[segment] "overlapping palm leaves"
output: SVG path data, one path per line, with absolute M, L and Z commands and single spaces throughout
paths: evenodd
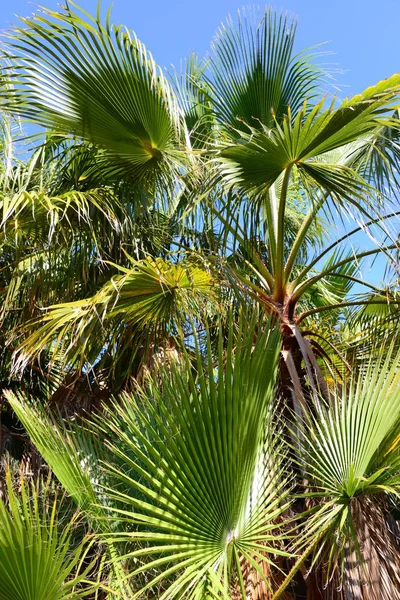
M 95 562 L 92 558 L 85 562 L 90 550 L 89 538 L 77 543 L 73 541 L 73 534 L 77 527 L 77 515 L 68 516 L 68 512 L 64 516 L 64 520 L 60 517 L 61 503 L 49 484 L 35 486 L 22 482 L 21 491 L 18 495 L 13 489 L 10 478 L 7 478 L 7 503 L 0 498 L 0 599 L 27 600 L 33 598 L 40 600 L 70 600 L 92 596 L 97 586 L 86 579 Z
M 16 157 L 8 167 L 1 171 L 0 207 L 1 211 L 1 230 L 0 237 L 1 259 L 0 283 L 2 338 L 1 380 L 10 381 L 9 364 L 16 342 L 18 328 L 39 315 L 41 308 L 58 300 L 61 293 L 65 299 L 74 299 L 97 289 L 97 281 L 102 276 L 99 264 L 104 257 L 113 257 L 116 239 L 121 239 L 129 221 L 126 210 L 111 188 L 102 186 L 79 189 L 60 185 L 58 170 L 55 165 L 55 160 L 46 143 L 24 161 Z M 14 145 L 21 152 L 21 140 L 11 138 L 6 140 L 4 146 Z M 6 159 L 10 151 L 4 148 L 2 158 Z M 4 335 L 7 330 L 9 334 L 13 328 L 15 335 Z
M 79 279 L 78 269 L 89 270 L 91 263 L 109 253 L 114 241 L 123 225 L 124 212 L 120 202 L 110 189 L 104 188 L 85 190 L 52 191 L 42 182 L 38 181 L 38 176 L 46 174 L 41 164 L 44 158 L 42 148 L 32 158 L 27 166 L 19 165 L 10 177 L 4 176 L 4 187 L 0 194 L 0 209 L 2 213 L 0 242 L 3 254 L 9 256 L 8 264 L 3 266 L 9 271 L 4 277 L 4 288 L 5 296 L 3 311 L 20 308 L 23 315 L 29 318 L 27 312 L 23 310 L 18 295 L 22 289 L 24 294 L 33 297 L 41 287 L 41 296 L 48 304 L 52 294 L 57 293 L 56 281 L 63 285 L 64 292 L 70 291 L 72 298 L 79 291 L 74 288 L 73 272 L 75 269 L 75 281 Z M 65 278 L 69 270 L 71 279 L 66 287 Z M 30 317 L 35 313 L 31 310 Z
M 173 369 L 172 376 L 162 378 L 161 389 L 122 403 L 108 428 L 100 427 L 104 433 L 110 432 L 109 449 L 126 465 L 124 473 L 119 466 L 106 465 L 106 470 L 121 480 L 121 489 L 108 491 L 111 497 L 126 503 L 126 508 L 120 511 L 120 517 L 130 530 L 133 525 L 139 528 L 136 532 L 119 534 L 116 539 L 136 540 L 145 546 L 127 555 L 145 561 L 131 575 L 162 566 L 161 574 L 148 583 L 147 588 L 175 573 L 177 577 L 159 597 L 198 597 L 209 571 L 215 571 L 227 595 L 235 574 L 244 595 L 244 582 L 240 565 L 247 560 L 264 580 L 262 562 L 271 560 L 271 555 L 283 553 L 279 543 L 278 518 L 284 508 L 284 497 L 278 446 L 265 430 L 274 389 L 274 375 L 279 348 L 279 335 L 267 329 L 252 348 L 255 323 L 246 323 L 242 320 L 236 340 L 232 332 L 225 352 L 225 342 L 220 338 L 220 355 L 218 372 L 213 369 L 209 345 L 207 369 L 202 366 L 201 355 L 197 355 L 196 376 L 191 376 L 191 364 L 186 358 L 183 369 Z
M 339 104 L 334 100 L 311 103 L 323 81 L 323 73 L 307 53 L 292 57 L 296 24 L 267 10 L 258 24 L 240 14 L 237 27 L 231 21 L 219 31 L 208 69 L 191 60 L 182 86 L 176 81 L 170 86 L 139 42 L 120 28 L 110 26 L 109 15 L 104 27 L 99 18 L 83 20 L 69 6 L 64 13 L 47 12 L 25 22 L 26 28 L 17 29 L 9 41 L 17 60 L 17 70 L 6 69 L 16 90 L 7 101 L 8 108 L 65 135 L 76 135 L 97 147 L 99 165 L 104 159 L 126 184 L 132 178 L 140 184 L 143 201 L 150 204 L 158 194 L 190 219 L 190 202 L 205 215 L 195 226 L 225 227 L 228 233 L 221 238 L 217 253 L 230 254 L 226 244 L 239 241 L 252 269 L 250 277 L 239 278 L 242 290 L 252 290 L 250 296 L 268 300 L 268 311 L 280 305 L 290 322 L 296 313 L 300 321 L 324 309 L 323 305 L 296 312 L 296 306 L 305 294 L 335 277 L 347 278 L 346 268 L 363 259 L 363 252 L 329 264 L 329 269 L 314 270 L 327 251 L 318 252 L 306 266 L 302 260 L 309 255 L 309 240 L 323 211 L 330 222 L 335 211 L 351 215 L 365 229 L 371 219 L 386 232 L 386 219 L 380 220 L 383 190 L 371 186 L 375 179 L 367 174 L 379 147 L 380 182 L 392 180 L 397 154 L 388 132 L 397 132 L 396 108 L 400 78 L 394 76 Z M 286 233 L 291 214 L 303 214 L 289 245 Z M 301 209 L 289 203 L 291 185 L 300 191 Z M 252 241 L 261 237 L 266 245 L 267 264 Z M 250 232 L 241 226 L 245 206 L 254 228 Z M 327 304 L 325 310 L 340 308 L 347 298 Z M 170 178 L 168 186 L 157 187 L 158 176 Z M 389 240 L 383 252 L 389 253 L 396 243 Z M 380 253 L 381 248 L 372 248 L 365 255 Z M 219 201 L 208 187 L 214 183 Z M 57 107 L 53 104 L 52 96 L 61 98 Z M 261 209 L 261 218 L 251 217 Z M 194 163 L 191 143 L 196 147 Z M 71 328 L 76 327 L 76 320 L 71 319 Z M 187 124 L 191 135 L 185 133 Z
M 83 426 L 57 424 L 42 411 L 13 396 L 8 398 L 34 441 L 78 506 L 88 514 L 98 531 L 119 548 L 124 544 L 123 556 L 114 555 L 114 561 L 132 564 L 130 575 L 133 587 L 137 587 L 141 572 L 150 580 L 137 591 L 138 598 L 148 588 L 161 590 L 159 598 L 191 597 L 199 599 L 206 585 L 213 589 L 217 597 L 230 597 L 234 585 L 244 599 L 248 583 L 243 574 L 247 565 L 270 590 L 275 585 L 270 573 L 276 556 L 286 556 L 280 524 L 280 516 L 287 506 L 288 479 L 282 468 L 282 445 L 279 437 L 271 434 L 272 404 L 280 342 L 278 331 L 267 326 L 253 345 L 257 322 L 254 318 L 240 320 L 236 334 L 232 321 L 227 343 L 220 334 L 218 370 L 214 368 L 208 341 L 206 363 L 198 346 L 194 359 L 186 354 L 178 366 L 169 365 L 162 371 L 161 384 L 154 382 L 133 397 L 126 397 L 106 410 L 106 418 L 102 415 Z
M 390 305 L 391 323 L 395 322 L 399 299 L 396 290 L 366 283 L 360 273 L 363 259 L 383 253 L 392 261 L 398 244 L 388 225 L 396 217 L 399 75 L 391 77 L 351 99 L 314 101 L 324 75 L 305 53 L 292 58 L 295 24 L 268 11 L 255 28 L 240 15 L 237 27 L 231 22 L 218 33 L 209 65 L 189 61 L 186 80 L 169 85 L 136 37 L 97 18 L 84 21 L 68 7 L 65 13 L 48 12 L 25 23 L 10 39 L 15 66 L 5 69 L 16 93 L 3 95 L 6 107 L 69 138 L 77 137 L 92 166 L 77 181 L 74 201 L 56 193 L 53 213 L 65 217 L 88 190 L 92 180 L 101 181 L 99 195 L 112 199 L 103 216 L 113 223 L 113 193 L 119 198 L 130 223 L 153 208 L 182 217 L 182 226 L 155 244 L 159 257 L 140 249 L 132 262 L 128 251 L 98 259 L 95 270 L 104 273 L 90 291 L 80 280 L 74 288 L 77 295 L 47 309 L 41 318 L 18 331 L 29 336 L 14 356 L 22 367 L 43 349 L 88 373 L 95 363 L 106 371 L 105 381 L 122 372 L 123 385 L 109 384 L 118 390 L 141 371 L 131 367 L 139 351 L 141 364 L 180 330 L 192 341 L 191 316 L 197 328 L 224 306 L 215 300 L 257 302 L 281 324 L 283 347 L 281 369 L 286 418 L 299 419 L 296 447 L 303 451 L 299 486 L 310 486 L 308 530 L 302 533 L 302 517 L 295 523 L 300 536 L 294 548 L 306 565 L 317 568 L 320 556 L 327 560 L 326 581 L 339 584 L 341 575 L 354 596 L 359 593 L 350 581 L 352 570 L 361 583 L 361 558 L 365 558 L 365 537 L 357 538 L 356 527 L 386 541 L 393 558 L 398 550 L 384 526 L 383 498 L 397 495 L 397 418 L 380 416 L 377 403 L 396 409 L 395 374 L 384 362 L 376 372 L 357 363 L 357 376 L 348 387 L 338 360 L 351 369 L 338 339 L 347 310 Z M 154 387 L 116 404 L 92 430 L 103 436 L 115 459 L 103 458 L 108 477 L 117 477 L 115 489 L 103 490 L 114 518 L 128 530 L 112 539 L 133 545 L 124 555 L 139 592 L 174 597 L 215 597 L 252 594 L 246 574 L 250 568 L 270 595 L 278 568 L 267 566 L 269 557 L 283 549 L 276 522 L 282 513 L 284 471 L 275 477 L 279 451 L 270 439 L 269 402 L 256 386 L 272 389 L 272 373 L 262 364 L 260 347 L 273 341 L 253 323 L 246 340 L 228 335 L 226 352 L 220 340 L 218 373 L 214 371 L 211 345 L 207 345 L 207 369 L 198 356 L 194 370 L 185 352 L 183 362 L 161 360 L 167 370 Z M 69 481 L 79 465 L 76 452 L 92 452 L 75 446 L 73 469 L 63 471 L 57 456 L 46 447 L 46 418 L 39 434 L 34 422 L 41 419 L 10 400 L 51 466 L 75 496 Z M 265 484 L 251 524 L 242 529 L 253 478 Z M 357 225 L 323 244 L 322 215 L 328 225 L 351 217 Z M 351 253 L 345 245 L 363 230 L 378 246 Z M 328 392 L 317 360 L 324 359 L 332 375 Z M 374 530 L 364 523 L 368 509 L 383 520 Z M 25 195 L 12 204 L 15 216 L 26 214 Z M 349 296 L 354 283 L 365 286 L 370 294 Z M 212 239 L 200 259 L 196 241 Z M 91 248 L 97 247 L 91 220 L 87 219 Z M 288 392 L 293 397 L 297 418 L 287 409 Z M 150 572 L 152 580 L 143 586 L 139 579 Z M 381 388 L 382 400 L 367 387 Z M 105 499 L 89 498 L 86 508 Z M 338 373 L 343 387 L 334 388 Z M 383 575 L 399 576 L 395 568 Z M 50 201 L 45 193 L 38 205 Z M 324 412 L 327 398 L 334 404 Z M 115 565 L 122 560 L 113 552 Z M 290 575 L 279 590 L 290 584 Z
M 307 116 L 305 108 L 299 111 L 292 118 L 290 112 L 281 125 L 277 122 L 273 128 L 241 134 L 244 140 L 240 145 L 230 144 L 221 153 L 222 172 L 229 185 L 243 187 L 254 193 L 267 193 L 279 178 L 283 177 L 278 191 L 277 202 L 273 206 L 271 198 L 271 215 L 275 224 L 275 231 L 270 225 L 268 241 L 272 258 L 271 275 L 275 277 L 274 299 L 282 302 L 283 286 L 290 277 L 298 250 L 315 215 L 322 209 L 329 198 L 337 202 L 355 206 L 356 213 L 368 214 L 366 207 L 371 205 L 370 195 L 374 193 L 365 180 L 352 168 L 339 162 L 331 163 L 325 161 L 325 155 L 335 149 L 340 148 L 376 130 L 381 120 L 386 123 L 381 110 L 389 111 L 398 96 L 400 80 L 399 76 L 394 76 L 346 102 L 336 109 L 332 106 L 324 111 L 324 103 L 317 104 Z M 306 191 L 313 193 L 317 200 L 309 198 L 310 212 L 304 220 L 285 266 L 283 247 L 287 193 L 293 168 L 300 180 L 296 185 L 302 185 Z
M 320 411 L 300 420 L 294 431 L 298 474 L 306 483 L 306 513 L 297 520 L 294 538 L 282 529 L 282 517 L 289 514 L 290 481 L 285 474 L 290 454 L 288 438 L 276 435 L 282 425 L 272 415 L 276 368 L 280 345 L 279 335 L 267 326 L 254 344 L 258 320 L 240 320 L 238 333 L 232 325 L 228 341 L 220 336 L 218 370 L 213 363 L 211 345 L 207 343 L 205 357 L 198 348 L 194 361 L 187 354 L 175 365 L 164 365 L 157 381 L 105 409 L 105 413 L 85 424 L 61 424 L 22 399 L 8 398 L 44 457 L 80 508 L 84 509 L 95 529 L 112 548 L 112 561 L 123 586 L 125 577 L 118 567 L 122 565 L 137 596 L 157 589 L 159 597 L 201 598 L 207 589 L 217 597 L 258 597 L 260 583 L 276 591 L 276 599 L 290 588 L 294 571 L 284 577 L 278 567 L 290 548 L 308 568 L 322 569 L 328 588 L 325 596 L 331 598 L 332 586 L 344 585 L 347 593 L 366 593 L 365 598 L 389 598 L 398 592 L 400 582 L 397 564 L 396 521 L 390 521 L 389 504 L 399 493 L 399 355 L 391 352 L 385 360 L 376 360 L 339 389 L 329 406 L 321 398 Z
M 52 472 L 72 500 L 84 520 L 86 528 L 97 535 L 97 572 L 98 578 L 107 577 L 107 587 L 114 597 L 117 593 L 125 600 L 130 591 L 119 563 L 114 562 L 114 568 L 110 570 L 109 566 L 110 560 L 114 560 L 117 552 L 112 542 L 105 534 L 112 532 L 114 528 L 112 522 L 106 519 L 106 511 L 111 505 L 104 500 L 103 487 L 106 481 L 111 485 L 111 481 L 100 469 L 100 463 L 109 456 L 102 440 L 81 424 L 72 422 L 63 422 L 60 415 L 52 415 L 46 406 L 39 404 L 36 399 L 32 402 L 25 396 L 19 393 L 6 392 L 7 399 L 43 458 L 50 467 Z
M 207 316 L 207 306 L 213 312 L 216 298 L 213 276 L 206 268 L 189 261 L 169 262 L 159 258 L 155 259 L 149 258 L 139 261 L 132 260 L 130 268 L 116 267 L 121 274 L 105 284 L 93 297 L 75 302 L 56 305 L 50 308 L 16 354 L 16 370 L 24 366 L 18 363 L 25 362 L 52 343 L 51 357 L 76 366 L 90 368 L 95 362 L 111 356 L 111 369 L 122 369 L 121 354 L 128 353 L 131 364 L 138 356 L 143 366 L 147 365 L 146 356 L 150 359 L 157 350 L 157 344 L 161 344 L 173 336 L 184 325 L 186 320 L 202 314 Z
M 253 243 L 254 231 L 240 224 L 240 217 L 233 220 L 231 207 L 227 206 L 221 218 L 245 251 L 252 270 L 250 275 L 239 274 L 237 278 L 243 295 L 248 290 L 267 310 L 278 315 L 287 333 L 289 350 L 293 355 L 297 352 L 297 373 L 300 367 L 299 360 L 307 363 L 315 361 L 314 353 L 300 338 L 299 324 L 324 311 L 339 311 L 345 307 L 389 302 L 389 292 L 364 281 L 356 271 L 366 257 L 393 251 L 397 244 L 395 234 L 391 236 L 386 227 L 388 221 L 395 217 L 389 197 L 383 202 L 391 208 L 388 215 L 382 215 L 382 193 L 362 177 L 358 159 L 360 148 L 369 143 L 368 136 L 379 137 L 387 122 L 394 130 L 397 126 L 392 119 L 392 106 L 398 101 L 399 77 L 394 76 L 350 100 L 346 100 L 336 109 L 333 103 L 326 111 L 323 103 L 316 105 L 307 113 L 307 105 L 293 117 L 290 110 L 281 124 L 276 118 L 274 127 L 261 126 L 261 130 L 249 127 L 250 133 L 239 132 L 241 143 L 229 142 L 216 160 L 222 164 L 222 176 L 231 188 L 253 199 L 254 211 L 259 211 L 261 206 L 265 225 L 257 230 L 264 241 L 264 257 Z M 359 226 L 325 247 L 317 246 L 310 258 L 309 232 L 322 213 L 330 223 L 334 214 L 341 220 L 344 214 L 358 222 Z M 287 245 L 288 238 L 286 234 L 289 212 L 289 200 L 293 184 L 301 192 L 308 208 L 300 217 L 302 221 L 293 240 Z M 376 246 L 361 252 L 354 251 L 344 256 L 344 242 L 361 230 L 369 232 L 371 225 L 381 229 L 381 235 L 375 236 Z M 375 294 L 367 300 L 360 295 L 352 298 L 346 295 L 346 282 L 353 282 L 374 290 Z M 334 279 L 342 281 L 340 295 L 328 293 Z M 322 296 L 326 302 L 314 304 L 306 309 L 308 299 L 316 294 Z M 398 306 L 399 298 L 395 291 L 390 296 L 391 304 Z M 306 367 L 311 381 L 314 368 Z M 302 257 L 309 255 L 307 264 L 301 264 Z M 388 243 L 379 243 L 385 236 Z M 320 266 L 324 258 L 329 260 Z

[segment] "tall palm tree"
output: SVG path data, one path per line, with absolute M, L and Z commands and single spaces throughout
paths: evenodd
M 185 77 L 169 83 L 142 44 L 127 31 L 110 25 L 109 16 L 104 27 L 98 17 L 84 22 L 68 7 L 64 13 L 49 12 L 24 21 L 25 27 L 16 28 L 9 41 L 23 69 L 5 68 L 16 90 L 4 107 L 65 137 L 78 137 L 96 148 L 96 170 L 110 182 L 117 179 L 135 190 L 135 205 L 164 207 L 166 214 L 176 213 L 182 219 L 181 233 L 174 231 L 170 251 L 184 243 L 191 254 L 196 238 L 209 243 L 207 262 L 194 258 L 203 273 L 190 271 L 187 261 L 182 264 L 188 275 L 190 293 L 202 300 L 205 287 L 227 283 L 276 314 L 282 325 L 286 379 L 295 379 L 300 390 L 304 382 L 297 375 L 305 364 L 310 383 L 315 385 L 316 353 L 324 357 L 324 350 L 314 334 L 312 345 L 300 332 L 300 324 L 313 331 L 311 320 L 317 314 L 365 304 L 397 303 L 397 296 L 365 281 L 356 268 L 365 258 L 381 253 L 389 255 L 397 243 L 386 226 L 397 209 L 387 190 L 395 191 L 398 154 L 396 142 L 397 119 L 392 110 L 397 101 L 400 79 L 395 75 L 350 100 L 318 100 L 324 74 L 306 52 L 293 57 L 296 24 L 268 10 L 257 25 L 253 15 L 240 15 L 237 27 L 232 21 L 218 31 L 208 69 L 190 59 Z M 148 310 L 144 322 L 160 320 L 162 330 L 170 320 L 179 285 L 163 282 L 163 266 L 156 276 L 162 288 L 177 292 L 164 294 L 166 307 L 160 310 L 148 303 L 138 311 L 127 306 L 140 292 L 132 291 L 132 277 L 114 278 L 90 298 L 51 309 L 23 346 L 18 365 L 51 343 L 53 351 L 74 362 L 79 348 L 86 370 L 99 358 L 102 348 L 113 346 L 144 318 L 142 310 Z M 347 215 L 355 220 L 355 227 L 322 246 L 319 234 L 322 216 L 330 223 Z M 376 228 L 390 240 L 365 251 L 348 253 L 343 247 L 359 230 L 377 238 Z M 81 333 L 95 330 L 100 344 L 89 352 L 81 345 Z M 349 282 L 356 282 L 374 295 L 349 297 Z M 100 336 L 99 331 L 118 314 L 117 328 L 108 337 Z M 236 268 L 231 254 L 239 251 L 248 272 Z M 148 269 L 148 258 L 134 267 L 132 274 Z M 219 274 L 209 272 L 218 254 Z M 195 224 L 198 234 L 186 230 L 185 222 Z M 160 301 L 149 287 L 149 300 Z M 179 253 L 163 257 L 174 263 Z M 115 366 L 121 354 L 110 358 Z M 225 232 L 215 238 L 216 227 Z M 282 385 L 286 395 L 291 384 Z

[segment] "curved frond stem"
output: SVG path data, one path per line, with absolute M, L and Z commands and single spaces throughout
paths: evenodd
M 268 200 L 265 204 L 267 226 L 268 230 L 268 243 L 271 260 L 270 259 L 272 272 L 274 273 L 276 261 L 277 249 L 277 223 L 278 219 L 277 208 L 277 203 L 276 187 L 274 183 L 267 192 L 268 196 Z
M 392 213 L 378 217 L 369 221 L 362 226 L 357 227 L 340 237 L 327 247 L 312 260 L 307 265 L 293 281 L 290 285 L 290 289 L 295 289 L 297 286 L 317 263 L 332 250 L 352 236 L 379 222 L 396 216 L 400 216 L 400 210 Z
M 339 309 L 340 308 L 355 306 L 378 305 L 382 304 L 386 305 L 390 304 L 388 300 L 378 300 L 373 298 L 365 301 L 361 300 L 355 301 L 348 301 L 330 305 L 323 306 L 300 313 L 297 319 L 298 325 L 308 317 L 315 314 L 326 311 Z M 390 300 L 391 304 L 400 305 L 400 300 Z
M 316 337 L 320 339 L 330 347 L 337 355 L 340 359 L 345 365 L 349 372 L 352 372 L 352 368 L 348 361 L 345 358 L 338 348 L 324 336 L 318 333 L 311 330 L 305 330 L 307 331 L 302 331 L 302 335 L 306 337 Z
M 295 289 L 292 295 L 292 301 L 296 303 L 304 293 L 318 281 L 330 274 L 336 274 L 335 272 L 339 267 L 368 256 L 372 256 L 381 252 L 395 249 L 398 246 L 393 244 L 388 246 L 385 246 L 354 254 L 334 264 L 322 272 L 312 277 Z
M 279 302 L 283 302 L 284 292 L 284 261 L 285 239 L 284 233 L 285 223 L 285 213 L 287 196 L 291 173 L 292 169 L 292 165 L 288 165 L 285 170 L 280 194 L 277 225 L 276 244 L 276 257 L 275 276 L 274 299 Z
M 284 269 L 284 283 L 288 283 L 294 265 L 302 244 L 306 237 L 309 230 L 312 225 L 317 214 L 329 196 L 329 191 L 321 195 L 323 196 L 315 203 L 306 216 L 298 232 L 294 241 Z

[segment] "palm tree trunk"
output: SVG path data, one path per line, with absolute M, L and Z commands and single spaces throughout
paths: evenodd
M 265 561 L 258 560 L 257 557 L 253 557 L 260 567 L 266 580 L 269 582 L 269 587 L 263 578 L 249 561 L 242 559 L 241 564 L 242 577 L 244 582 L 246 595 L 246 600 L 271 600 L 275 591 L 279 588 L 279 585 L 283 582 L 284 578 L 281 572 L 272 569 L 270 565 Z M 288 591 L 285 591 L 280 600 L 298 600 L 297 597 Z M 242 600 L 242 594 L 238 585 L 237 590 L 237 594 L 232 596 L 232 600 Z
M 323 584 L 326 575 L 322 566 L 313 572 L 312 577 L 306 579 L 310 593 L 307 600 L 354 600 L 394 600 L 400 598 L 400 529 L 398 523 L 391 517 L 385 502 L 381 503 L 379 499 L 364 498 L 360 497 L 352 499 L 351 512 L 360 553 L 353 548 L 348 548 L 345 554 L 342 577 L 337 573 L 324 589 L 321 596 L 312 596 L 312 590 L 318 583 Z

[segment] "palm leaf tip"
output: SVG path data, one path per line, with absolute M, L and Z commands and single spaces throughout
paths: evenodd
M 239 11 L 237 25 L 231 19 L 221 27 L 212 45 L 213 54 L 211 61 L 212 80 L 216 98 L 216 111 L 220 121 L 242 131 L 246 131 L 246 124 L 260 130 L 264 126 L 271 129 L 276 120 L 281 121 L 288 111 L 289 106 L 294 115 L 301 107 L 305 98 L 312 99 L 318 88 L 324 73 L 314 62 L 310 54 L 305 52 L 294 57 L 293 50 L 296 31 L 296 21 L 267 7 L 261 17 L 256 10 Z

